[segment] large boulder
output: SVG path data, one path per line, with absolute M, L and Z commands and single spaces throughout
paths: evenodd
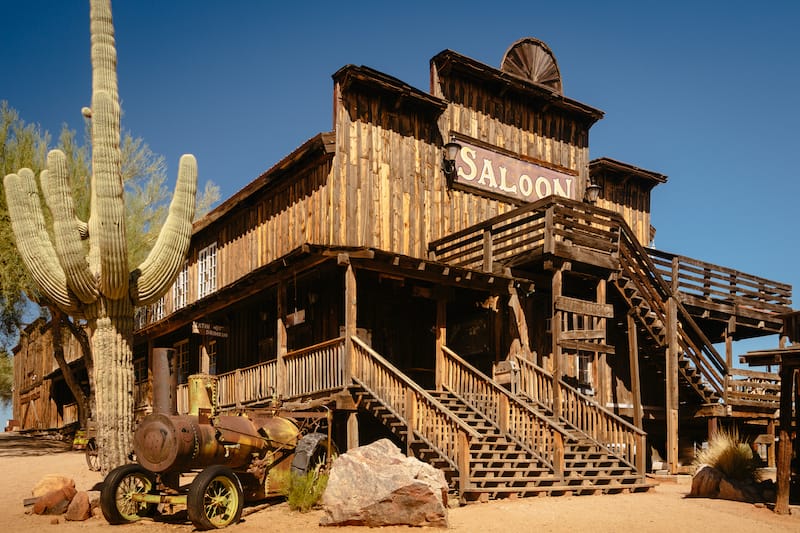
M 388 438 L 351 450 L 334 460 L 327 487 L 320 501 L 325 513 L 319 525 L 363 525 L 371 527 L 390 525 L 428 526 L 447 527 L 447 483 L 443 472 L 412 457 L 407 457 Z

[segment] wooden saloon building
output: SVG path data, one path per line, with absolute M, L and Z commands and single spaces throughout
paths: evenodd
M 703 441 L 722 419 L 761 434 L 772 428 L 777 406 L 777 375 L 733 369 L 732 340 L 781 333 L 781 314 L 790 310 L 791 286 L 651 248 L 650 194 L 667 177 L 616 160 L 589 158 L 589 129 L 604 113 L 563 95 L 556 58 L 545 44 L 529 37 L 511 45 L 497 69 L 446 49 L 430 60 L 430 93 L 364 66 L 347 65 L 333 74 L 334 129 L 314 136 L 196 224 L 187 265 L 161 303 L 140 310 L 135 355 L 139 369 L 145 369 L 153 347 L 175 347 L 180 382 L 195 371 L 219 375 L 218 402 L 225 410 L 279 400 L 329 399 L 340 449 L 387 435 L 412 454 L 441 467 L 463 498 L 546 493 L 616 491 L 647 487 L 645 472 L 662 460 L 669 471 L 678 472 L 684 448 Z

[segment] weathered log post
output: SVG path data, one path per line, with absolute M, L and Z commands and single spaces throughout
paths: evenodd
M 20 254 L 43 293 L 68 315 L 87 320 L 93 355 L 100 466 L 104 473 L 125 462 L 132 449 L 134 376 L 132 361 L 133 322 L 134 308 L 156 302 L 170 287 L 182 266 L 189 247 L 195 204 L 197 170 L 194 157 L 186 154 L 181 158 L 176 188 L 167 219 L 152 250 L 143 263 L 131 271 L 128 262 L 124 215 L 124 187 L 122 179 L 120 141 L 120 107 L 117 86 L 115 37 L 109 0 L 91 0 L 90 14 L 92 78 L 92 107 L 83 113 L 91 118 L 92 146 L 91 206 L 88 223 L 78 219 L 70 190 L 66 156 L 59 150 L 50 151 L 47 158 L 47 168 L 40 176 L 42 193 L 53 218 L 52 241 L 46 226 L 34 173 L 28 168 L 6 176 L 4 181 L 10 218 Z

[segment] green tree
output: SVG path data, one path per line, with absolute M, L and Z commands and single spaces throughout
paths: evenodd
M 10 356 L 6 350 L 0 350 L 0 405 L 4 406 L 11 403 L 13 391 L 13 363 Z

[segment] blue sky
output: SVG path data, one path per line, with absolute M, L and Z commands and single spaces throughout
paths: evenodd
M 607 113 L 590 131 L 590 157 L 610 157 L 668 175 L 669 182 L 654 189 L 652 210 L 659 248 L 800 286 L 796 207 L 800 191 L 800 174 L 797 163 L 800 119 L 800 3 L 791 1 L 549 2 L 380 2 L 315 2 L 118 0 L 114 6 L 124 127 L 166 157 L 172 181 L 180 154 L 190 152 L 197 156 L 201 180 L 215 180 L 226 199 L 313 135 L 332 128 L 332 74 L 347 63 L 372 67 L 428 91 L 430 57 L 448 48 L 497 68 L 508 45 L 525 36 L 540 38 L 551 47 L 559 63 L 566 95 Z M 26 119 L 56 134 L 63 123 L 82 129 L 80 110 L 90 99 L 88 1 L 2 0 L 0 28 L 0 100 L 6 100 Z

